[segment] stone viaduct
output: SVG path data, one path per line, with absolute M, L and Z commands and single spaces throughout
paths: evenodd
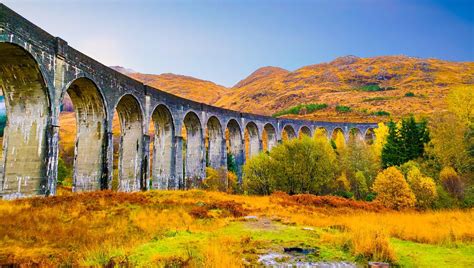
M 75 108 L 77 128 L 74 163 L 73 191 L 88 191 L 111 188 L 113 173 L 113 147 L 112 124 L 114 113 L 118 113 L 121 129 L 118 171 L 119 191 L 134 191 L 146 189 L 178 189 L 186 187 L 187 178 L 204 178 L 206 165 L 217 167 L 227 167 L 227 152 L 232 153 L 239 167 L 244 163 L 246 156 L 251 156 L 280 142 L 285 132 L 290 139 L 302 134 L 311 136 L 319 128 L 324 128 L 329 137 L 336 131 L 342 131 L 347 139 L 350 133 L 356 132 L 362 137 L 370 134 L 376 124 L 332 123 L 282 119 L 228 110 L 181 98 L 143 84 L 105 66 L 72 48 L 62 39 L 52 36 L 0 3 L 0 88 L 4 94 L 7 113 L 7 123 L 3 140 L 3 154 L 0 167 L 0 196 L 6 199 L 37 195 L 55 195 L 59 151 L 60 107 L 66 92 L 70 97 Z M 154 134 L 149 134 L 150 122 L 154 123 Z M 244 133 L 248 133 L 248 145 L 245 146 Z M 185 142 L 181 129 L 186 129 Z

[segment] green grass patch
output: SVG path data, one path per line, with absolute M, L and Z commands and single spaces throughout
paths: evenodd
M 382 110 L 377 111 L 373 112 L 372 111 L 372 115 L 379 116 L 390 116 L 390 113 L 386 111 Z
M 341 112 L 350 112 L 351 110 L 352 109 L 348 106 L 341 105 L 337 105 L 336 107 L 336 111 Z
M 467 245 L 461 244 L 449 246 L 424 244 L 407 241 L 396 239 L 391 239 L 391 243 L 399 259 L 398 264 L 403 267 L 474 267 L 474 245 Z
M 367 98 L 363 99 L 363 102 L 381 101 L 388 100 L 392 98 L 390 97 L 374 97 L 370 98 Z
M 324 103 L 320 104 L 314 103 L 310 103 L 312 104 L 300 104 L 278 112 L 271 116 L 276 117 L 284 115 L 293 114 L 295 115 L 300 114 L 301 109 L 305 109 L 307 113 L 312 113 L 318 110 L 320 110 L 324 109 L 328 107 L 328 105 Z
M 377 84 L 368 84 L 357 88 L 355 88 L 355 90 L 369 92 L 375 92 L 380 91 L 393 90 L 396 88 L 394 87 L 381 87 Z
M 412 92 L 407 92 L 407 94 L 406 92 L 404 96 L 407 97 L 415 97 L 415 94 Z

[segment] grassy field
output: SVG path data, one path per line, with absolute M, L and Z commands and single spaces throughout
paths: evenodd
M 318 197 L 310 195 L 289 196 L 281 193 L 265 197 L 243 196 L 193 190 L 189 191 L 154 191 L 134 193 L 118 193 L 107 191 L 78 194 L 64 192 L 61 196 L 10 201 L 0 201 L 0 264 L 101 266 L 107 265 L 215 267 L 238 267 L 257 264 L 261 256 L 270 253 L 282 253 L 285 248 L 297 247 L 303 249 L 312 249 L 309 254 L 296 256 L 304 261 L 348 261 L 364 265 L 368 260 L 381 260 L 405 267 L 474 267 L 474 210 L 433 211 L 421 212 L 412 211 L 398 212 L 385 209 L 376 203 L 367 203 L 332 197 Z M 292 261 L 284 258 L 279 261 Z

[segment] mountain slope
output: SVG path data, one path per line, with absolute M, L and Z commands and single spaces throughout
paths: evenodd
M 213 104 L 224 95 L 229 91 L 226 87 L 218 85 L 212 82 L 199 79 L 193 77 L 168 73 L 158 75 L 150 74 L 143 74 L 118 66 L 112 66 L 111 68 L 142 82 L 145 84 L 162 90 L 178 96 L 191 99 L 200 102 L 208 104 Z
M 386 121 L 388 114 L 395 117 L 403 116 L 411 113 L 428 116 L 434 112 L 445 109 L 444 98 L 451 88 L 459 86 L 474 86 L 474 62 L 452 62 L 434 59 L 425 59 L 403 56 L 384 56 L 368 58 L 361 58 L 354 56 L 344 56 L 330 62 L 306 66 L 291 72 L 281 68 L 268 66 L 257 70 L 230 89 L 210 82 L 186 76 L 171 74 L 152 75 L 133 72 L 126 74 L 145 83 L 171 93 L 198 101 L 226 108 L 247 112 L 270 115 L 296 105 L 314 103 L 325 103 L 329 107 L 309 114 L 288 115 L 288 117 L 330 121 Z M 346 108 L 337 110 L 336 106 L 347 106 Z
M 253 80 L 245 85 L 233 88 L 230 93 L 223 97 L 214 104 L 218 106 L 269 115 L 295 105 L 313 103 L 326 103 L 330 107 L 308 115 L 293 115 L 292 117 L 322 120 L 349 121 L 380 121 L 384 119 L 379 116 L 371 115 L 375 112 L 387 112 L 396 117 L 412 113 L 426 115 L 445 108 L 444 97 L 451 87 L 470 85 L 474 85 L 474 63 L 451 62 L 434 59 L 422 59 L 403 56 L 388 56 L 368 58 L 360 58 L 353 56 L 345 56 L 331 62 L 312 65 L 301 68 L 293 72 L 273 74 Z M 338 105 L 350 107 L 351 112 L 337 112 L 335 108 Z

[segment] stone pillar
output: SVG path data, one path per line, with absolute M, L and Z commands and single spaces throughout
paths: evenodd
M 226 140 L 227 139 L 223 138 L 220 145 L 221 146 L 220 155 L 221 153 L 220 160 L 220 165 L 221 167 L 226 169 L 227 171 L 227 155 Z
M 185 189 L 185 185 L 183 169 L 183 137 L 179 136 L 175 136 L 175 181 L 175 187 L 176 185 L 178 189 Z
M 103 176 L 107 183 L 105 184 L 107 185 L 106 189 L 112 189 L 113 173 L 114 172 L 113 167 L 113 160 L 114 156 L 113 147 L 113 136 L 112 129 L 108 129 L 105 134 L 104 153 L 104 157 L 103 166 L 104 164 Z
M 142 158 L 140 176 L 140 186 L 141 190 L 148 190 L 150 187 L 149 182 L 150 184 L 149 177 L 149 166 L 150 160 L 149 162 L 150 156 L 150 152 L 149 148 L 150 142 L 150 136 L 145 134 L 143 135 L 142 146 L 143 150 L 142 151 Z
M 45 187 L 41 194 L 50 195 L 56 195 L 57 177 L 58 166 L 59 150 L 59 126 L 51 124 L 49 129 L 47 130 L 46 135 L 48 148 L 47 157 L 47 162 L 48 160 L 46 171 L 46 181 L 41 183 L 41 187 Z

